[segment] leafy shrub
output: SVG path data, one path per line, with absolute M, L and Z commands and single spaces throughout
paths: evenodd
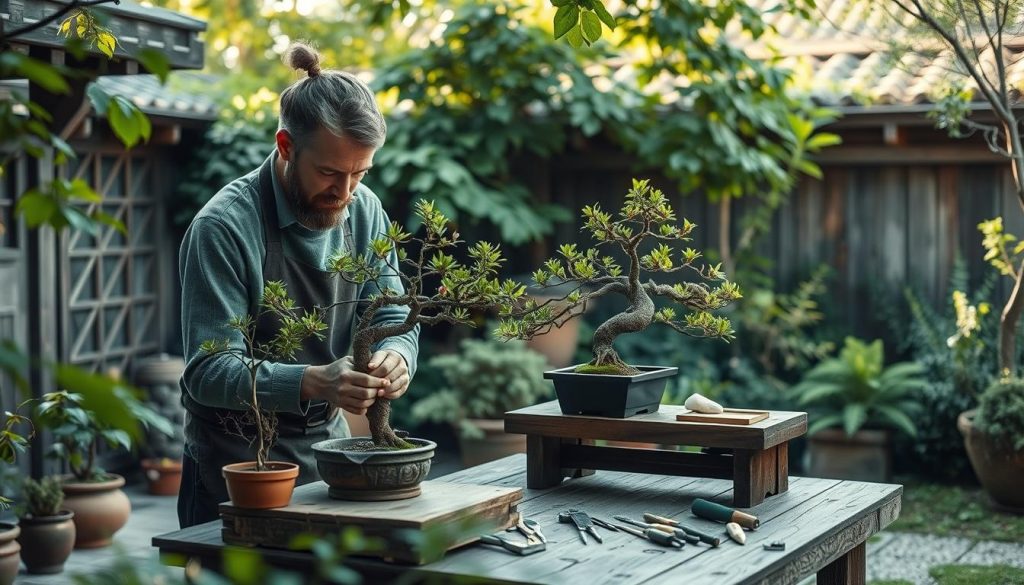
M 926 383 L 923 369 L 918 363 L 902 362 L 884 368 L 884 353 L 881 339 L 868 344 L 848 336 L 839 357 L 824 361 L 811 370 L 792 391 L 802 406 L 809 406 L 816 411 L 808 430 L 809 435 L 828 427 L 841 426 L 850 437 L 869 421 L 897 428 L 912 436 L 916 435 L 916 427 L 911 415 L 917 412 L 916 394 Z
M 445 386 L 415 403 L 412 409 L 413 418 L 435 422 L 446 422 L 458 425 L 462 435 L 467 438 L 480 438 L 480 431 L 465 421 L 470 418 L 501 419 L 505 412 L 533 404 L 550 395 L 550 383 L 542 378 L 542 374 L 547 367 L 544 356 L 526 347 L 525 342 L 515 340 L 503 343 L 493 340 L 466 339 L 461 342 L 459 353 L 440 355 L 430 359 L 429 364 L 443 373 Z
M 1007 444 L 1017 451 L 1024 450 L 1024 380 L 1017 378 L 1005 380 L 999 380 L 990 385 L 980 397 L 978 411 L 974 425 L 981 431 L 997 441 Z
M 59 515 L 64 499 L 64 494 L 58 479 L 49 475 L 38 481 L 28 478 L 24 480 L 22 487 L 23 505 L 26 510 L 21 514 L 37 518 Z

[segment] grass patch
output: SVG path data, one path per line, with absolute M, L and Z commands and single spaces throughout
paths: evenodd
M 914 585 L 912 582 L 904 580 L 875 580 L 870 582 L 870 585 Z
M 1024 541 L 1024 516 L 996 512 L 989 507 L 987 497 L 980 488 L 968 488 L 953 486 L 909 483 L 905 485 L 900 516 L 888 530 L 932 534 L 940 536 L 957 536 L 971 539 L 1016 542 Z
M 599 365 L 601 366 L 586 364 L 584 364 L 577 367 L 574 371 L 575 373 L 584 374 L 600 374 L 623 375 L 628 375 L 628 374 L 615 365 Z
M 956 565 L 941 565 L 929 569 L 929 574 L 941 585 L 974 585 L 983 583 L 987 585 L 1024 585 L 1024 570 L 1006 565 L 984 566 Z

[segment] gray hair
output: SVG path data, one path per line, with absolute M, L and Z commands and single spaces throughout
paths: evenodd
M 336 70 L 320 70 L 320 54 L 307 44 L 293 43 L 285 53 L 285 61 L 291 68 L 305 70 L 309 76 L 292 84 L 281 93 L 279 129 L 287 130 L 299 144 L 310 134 L 322 127 L 338 137 L 347 136 L 361 145 L 378 149 L 384 144 L 386 136 L 386 123 L 378 107 L 373 93 L 366 84 L 350 73 Z

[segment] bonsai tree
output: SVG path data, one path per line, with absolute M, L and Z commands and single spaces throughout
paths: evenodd
M 373 348 L 386 338 L 407 333 L 419 325 L 431 325 L 443 322 L 473 326 L 472 311 L 492 309 L 504 304 L 513 303 L 525 293 L 524 285 L 511 280 L 499 281 L 496 271 L 504 261 L 498 246 L 483 241 L 467 247 L 471 263 L 464 264 L 447 252 L 462 243 L 457 232 L 448 232 L 449 219 L 430 201 L 420 200 L 414 205 L 414 212 L 425 228 L 425 237 L 421 239 L 406 233 L 398 223 L 392 222 L 386 233 L 373 240 L 368 251 L 363 254 L 341 252 L 331 260 L 331 269 L 350 282 L 373 285 L 377 290 L 361 313 L 353 339 L 353 358 L 355 366 L 361 372 L 367 373 Z M 390 425 L 390 400 L 379 397 L 368 410 L 367 415 L 374 446 L 381 449 L 412 448 L 412 444 L 398 437 Z M 373 324 L 374 315 L 385 306 L 406 306 L 409 310 L 406 320 L 399 323 Z M 394 290 L 381 284 L 382 278 L 400 278 L 404 291 Z M 406 246 L 416 247 L 417 251 L 410 255 Z
M 557 327 L 583 312 L 591 301 L 609 294 L 623 295 L 629 304 L 626 310 L 611 317 L 596 329 L 593 338 L 593 360 L 577 368 L 576 373 L 638 374 L 639 370 L 623 362 L 612 345 L 620 334 L 641 332 L 653 323 L 661 323 L 681 333 L 692 336 L 731 339 L 734 331 L 729 320 L 710 313 L 742 297 L 738 286 L 727 280 L 719 266 L 696 265 L 702 254 L 690 247 L 678 252 L 671 245 L 686 242 L 696 225 L 685 219 L 678 226 L 675 214 L 661 190 L 652 188 L 647 180 L 635 180 L 616 218 L 596 205 L 583 208 L 584 227 L 598 243 L 594 248 L 581 253 L 575 244 L 563 244 L 559 250 L 560 258 L 549 259 L 532 276 L 540 288 L 571 283 L 575 285 L 567 294 L 538 304 L 529 300 L 521 304 L 507 304 L 502 309 L 503 319 L 496 333 L 503 339 L 528 339 Z M 688 270 L 697 280 L 665 284 L 643 279 L 643 273 L 673 274 Z M 687 311 L 680 320 L 674 307 L 656 308 L 654 297 L 664 298 Z M 598 253 L 601 246 L 614 248 L 626 257 L 625 271 L 614 256 Z
M 246 408 L 237 415 L 230 415 L 221 419 L 228 431 L 255 446 L 256 471 L 266 470 L 267 456 L 277 437 L 277 418 L 275 413 L 261 408 L 257 391 L 257 378 L 259 369 L 265 362 L 293 359 L 305 340 L 311 336 L 320 339 L 324 337 L 323 331 L 327 328 L 323 318 L 324 312 L 318 309 L 306 310 L 297 307 L 288 295 L 285 284 L 279 281 L 268 281 L 264 287 L 257 316 L 248 314 L 232 318 L 226 326 L 242 334 L 244 346 L 231 345 L 228 340 L 209 340 L 202 343 L 201 350 L 209 355 L 226 354 L 233 356 L 245 367 L 250 377 L 250 394 L 242 399 Z M 276 319 L 278 330 L 268 342 L 256 342 L 256 328 L 258 320 L 266 316 Z
M 995 442 L 1003 444 L 1009 451 L 1024 452 L 1024 380 L 1012 378 L 994 381 L 980 396 L 978 410 L 974 423 L 977 428 Z
M 926 386 L 925 369 L 915 362 L 903 362 L 884 367 L 883 345 L 881 339 L 869 344 L 848 336 L 838 357 L 824 361 L 808 372 L 802 381 L 791 390 L 801 405 L 815 408 L 820 413 L 808 429 L 809 436 L 825 428 L 841 426 L 849 437 L 853 435 L 869 420 L 902 430 L 912 437 L 916 435 L 916 428 L 911 415 L 919 410 L 918 398 L 914 394 Z
M 36 411 L 37 419 L 41 425 L 51 430 L 54 441 L 46 453 L 49 458 L 66 461 L 74 480 L 81 482 L 96 482 L 110 479 L 105 471 L 96 464 L 97 448 L 101 441 L 113 448 L 121 447 L 131 450 L 133 443 L 132 435 L 124 428 L 110 422 L 86 406 L 86 397 L 82 394 L 64 390 L 43 394 Z M 146 428 L 150 428 L 172 437 L 173 430 L 168 420 L 143 404 L 124 386 L 116 386 L 110 399 L 121 402 L 132 418 Z
M 470 423 L 468 419 L 502 419 L 505 412 L 533 404 L 550 393 L 550 384 L 539 375 L 546 368 L 546 360 L 544 356 L 527 348 L 525 342 L 517 340 L 506 342 L 491 340 L 466 339 L 460 343 L 460 352 L 432 357 L 428 365 L 441 370 L 445 379 L 445 386 L 419 401 L 413 406 L 412 413 L 415 418 L 435 422 L 446 422 L 457 426 L 462 437 L 469 439 L 483 438 L 484 434 L 479 427 Z

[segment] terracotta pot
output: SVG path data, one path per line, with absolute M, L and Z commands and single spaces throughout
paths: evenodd
M 4 522 L 0 522 L 0 585 L 11 585 L 16 577 L 19 571 L 21 559 L 19 554 L 21 549 L 20 545 L 16 540 L 20 533 L 20 529 L 18 525 Z
M 22 531 L 18 539 L 22 546 L 22 559 L 26 566 L 28 573 L 39 574 L 55 574 L 63 571 L 65 562 L 71 553 L 75 542 L 76 531 L 73 519 L 74 513 L 65 509 L 61 514 L 53 516 L 34 517 L 30 516 L 24 517 L 19 521 Z
M 977 410 L 969 410 L 959 415 L 957 425 L 965 441 L 965 447 L 974 470 L 983 487 L 998 508 L 1011 512 L 1024 513 L 1024 489 L 1020 488 L 1024 480 L 1024 451 L 1016 451 L 1006 444 L 995 440 L 975 427 L 973 421 Z
M 468 419 L 469 423 L 476 427 L 484 433 L 484 438 L 467 438 L 460 436 L 459 441 L 462 462 L 465 467 L 470 467 L 505 457 L 509 455 L 526 452 L 526 436 L 521 434 L 505 434 L 504 429 L 504 420 L 498 419 Z
M 148 485 L 148 493 L 153 495 L 168 496 L 177 495 L 180 487 L 182 468 L 181 460 L 155 459 L 143 459 L 140 464 L 144 470 Z
M 860 430 L 849 438 L 842 429 L 832 428 L 821 430 L 808 438 L 808 475 L 816 477 L 874 482 L 888 482 L 891 478 L 891 464 L 890 433 L 886 430 Z
M 286 462 L 271 461 L 266 463 L 264 471 L 255 471 L 256 462 L 250 461 L 227 465 L 222 468 L 222 474 L 225 479 L 228 493 L 233 505 L 253 509 L 267 509 L 288 506 L 300 471 L 297 464 Z
M 124 477 L 108 473 L 107 481 L 93 482 L 78 482 L 65 477 L 62 486 L 65 496 L 64 507 L 74 513 L 74 521 L 76 532 L 75 548 L 84 549 L 105 547 L 111 544 L 113 535 L 125 525 L 131 512 L 131 504 L 125 493 L 120 489 L 125 483 Z
M 329 486 L 328 496 L 337 499 L 363 501 L 382 501 L 404 499 L 415 497 L 421 493 L 420 484 L 427 476 L 437 443 L 424 439 L 410 438 L 405 440 L 418 446 L 412 449 L 371 451 L 348 449 L 353 443 L 368 441 L 367 437 L 343 439 L 330 439 L 318 442 L 312 446 L 320 476 Z

